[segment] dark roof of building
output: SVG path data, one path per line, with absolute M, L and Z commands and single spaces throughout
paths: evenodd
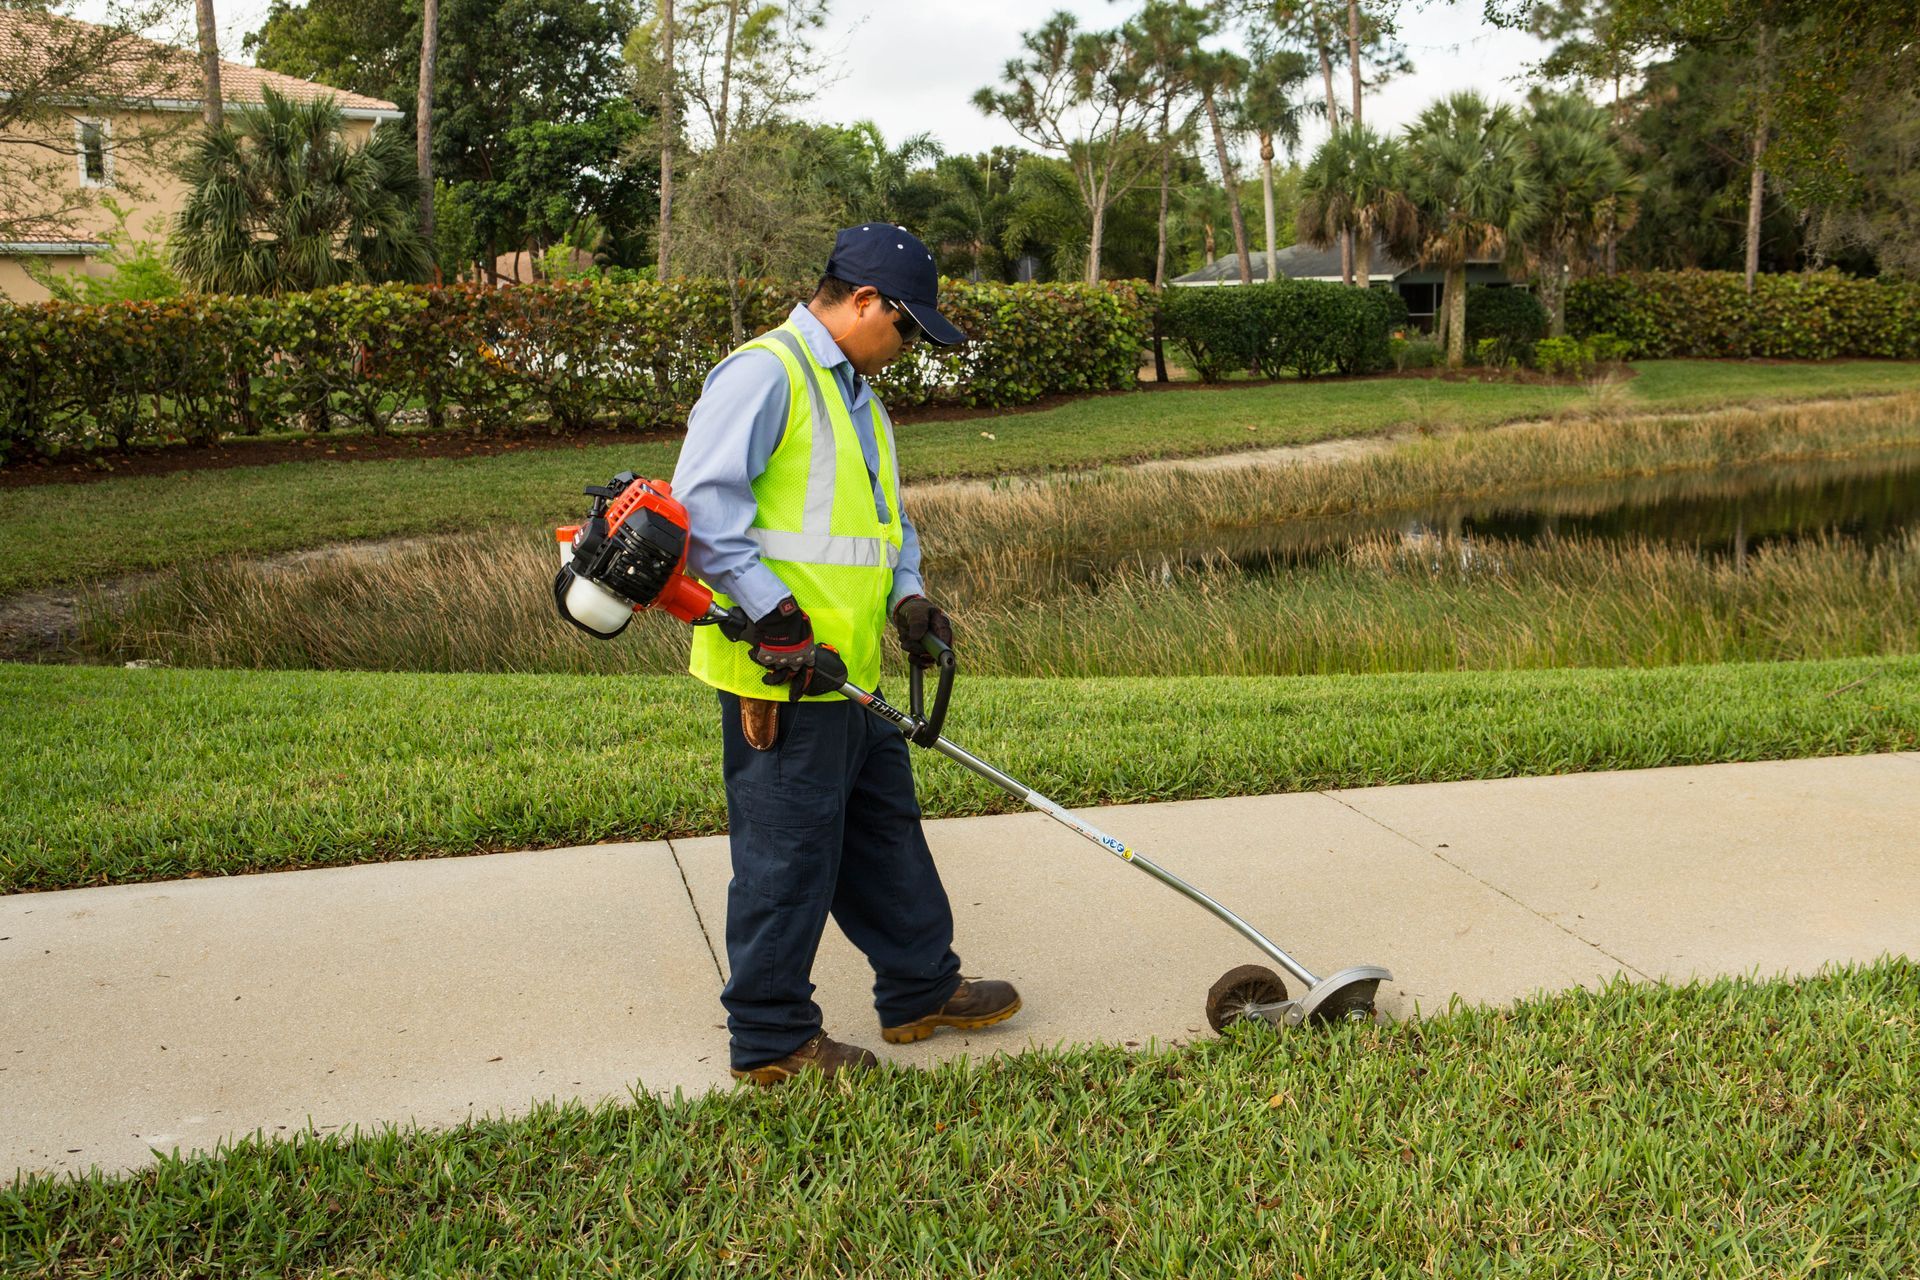
M 1275 251 L 1276 265 L 1281 278 L 1294 279 L 1341 280 L 1342 276 L 1340 251 L 1337 246 L 1319 250 L 1303 242 Z M 1227 254 L 1190 273 L 1175 278 L 1170 282 L 1177 285 L 1238 283 L 1240 278 L 1237 254 Z M 1369 264 L 1369 275 L 1377 280 L 1395 278 L 1413 269 L 1416 264 L 1393 257 L 1382 243 L 1376 243 Z M 1266 281 L 1267 256 L 1264 249 L 1251 253 L 1252 278 L 1256 282 Z M 1485 266 L 1497 264 L 1496 258 L 1476 259 L 1470 265 Z
M 1342 277 L 1340 252 L 1337 246 L 1326 249 L 1317 249 L 1304 243 L 1298 243 L 1275 252 L 1276 265 L 1281 278 L 1338 280 Z M 1173 284 L 1201 284 L 1240 281 L 1237 253 L 1222 256 L 1195 271 L 1176 278 Z M 1387 254 L 1384 246 L 1376 244 L 1370 264 L 1372 275 L 1385 277 L 1399 274 L 1410 265 Z M 1258 283 L 1266 279 L 1267 255 L 1263 249 L 1251 253 L 1252 278 Z

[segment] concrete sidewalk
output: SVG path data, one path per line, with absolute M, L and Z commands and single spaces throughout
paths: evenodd
M 198 1151 L 259 1128 L 272 1135 L 524 1112 L 535 1099 L 624 1097 L 629 1088 L 695 1091 L 729 1083 L 721 1006 L 727 841 L 707 838 L 0 897 L 0 1180 L 19 1170 L 127 1169 L 150 1161 L 149 1149 Z M 1316 972 L 1375 962 L 1396 973 L 1380 1004 L 1394 1017 L 1602 982 L 1619 971 L 1641 980 L 1815 971 L 1821 964 L 1920 951 L 1920 753 L 1403 787 L 1112 808 L 1095 821 L 1234 908 Z M 829 1030 L 905 1064 L 1061 1043 L 1183 1041 L 1203 1033 L 1203 995 L 1218 974 L 1259 954 L 1195 906 L 1037 813 L 931 822 L 928 832 L 954 902 L 964 971 L 1016 981 L 1028 1006 L 1018 1019 L 987 1031 L 892 1049 L 876 1035 L 863 959 L 830 927 L 815 974 Z

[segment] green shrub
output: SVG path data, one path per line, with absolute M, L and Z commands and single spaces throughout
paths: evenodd
M 341 417 L 383 433 L 401 410 L 422 411 L 434 426 L 457 414 L 462 423 L 487 429 L 537 414 L 557 428 L 578 429 L 605 421 L 677 428 L 700 391 L 705 375 L 733 346 L 725 285 L 706 280 L 612 282 L 588 279 L 508 287 L 348 286 L 276 298 L 193 294 L 149 303 L 0 305 L 0 461 L 24 451 L 83 451 L 142 439 L 212 441 L 225 434 L 329 428 Z M 957 349 L 917 349 L 873 381 L 895 406 L 940 402 L 980 406 L 1024 404 L 1045 395 L 1131 386 L 1146 339 L 1153 294 L 1145 285 L 1005 285 L 947 281 L 941 310 L 975 340 Z M 746 283 L 745 317 L 751 333 L 777 326 L 808 287 L 763 281 Z
M 1520 288 L 1477 285 L 1468 288 L 1466 307 L 1466 342 L 1477 352 L 1492 352 L 1480 356 L 1480 363 L 1494 367 L 1503 367 L 1528 362 L 1531 345 L 1546 334 L 1549 318 L 1545 307 L 1533 294 Z M 1484 347 L 1489 339 L 1493 347 Z
M 1836 271 L 1758 276 L 1753 294 L 1748 294 L 1741 273 L 1682 271 L 1585 278 L 1570 285 L 1567 304 L 1568 328 L 1573 334 L 1617 334 L 1635 357 L 1775 358 L 1826 359 L 1845 356 L 1920 359 L 1920 285 L 1851 278 Z
M 1569 337 L 1555 338 L 1543 338 L 1534 343 L 1532 351 L 1534 365 L 1540 372 L 1553 376 L 1589 376 L 1596 366 L 1596 353 L 1591 342 Z
M 1169 289 L 1161 310 L 1163 332 L 1180 347 L 1201 379 L 1213 382 L 1232 372 L 1255 365 L 1268 377 L 1294 376 L 1309 378 L 1331 372 L 1350 374 L 1386 368 L 1391 362 L 1390 334 L 1407 320 L 1404 302 L 1390 289 L 1364 291 L 1327 282 L 1283 280 L 1253 285 Z
M 1444 354 L 1437 342 L 1425 337 L 1395 338 L 1390 340 L 1390 354 L 1394 367 L 1402 372 L 1409 369 L 1420 370 L 1438 367 L 1444 361 Z
M 1614 334 L 1603 332 L 1591 335 L 1586 340 L 1596 362 L 1600 364 L 1621 363 L 1631 356 L 1631 344 Z

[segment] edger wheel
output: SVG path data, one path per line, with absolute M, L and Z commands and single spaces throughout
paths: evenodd
M 1229 971 L 1214 983 L 1207 996 L 1206 1013 L 1208 1024 L 1217 1034 L 1233 1023 L 1245 1020 L 1262 1020 L 1261 1015 L 1253 1011 L 1256 1006 L 1278 1003 L 1287 999 L 1287 990 L 1280 976 L 1271 969 L 1258 965 L 1243 965 Z

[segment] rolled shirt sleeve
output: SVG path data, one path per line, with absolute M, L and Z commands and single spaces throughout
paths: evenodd
M 920 547 L 917 533 L 906 513 L 903 500 L 900 513 L 902 541 L 899 563 L 895 570 L 889 602 L 889 616 L 901 601 L 911 596 L 925 594 L 920 568 Z
M 754 619 L 765 617 L 791 592 L 778 576 L 760 562 L 758 545 L 750 535 L 758 506 L 751 485 L 764 471 L 785 430 L 789 401 L 788 378 L 779 357 L 757 347 L 733 353 L 709 374 L 701 396 L 689 414 L 687 434 L 672 480 L 674 495 L 686 507 L 691 523 L 687 568 L 714 589 L 732 598 Z

